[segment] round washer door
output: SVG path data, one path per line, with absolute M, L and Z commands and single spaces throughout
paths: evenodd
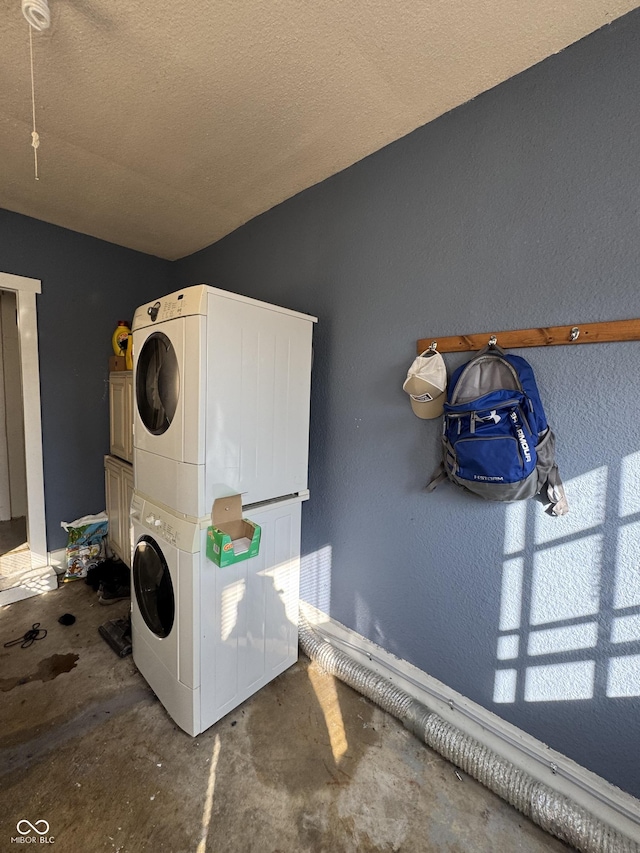
M 173 344 L 163 332 L 155 332 L 148 337 L 143 345 L 137 362 L 136 375 L 136 399 L 139 415 L 145 427 L 154 435 L 161 435 L 168 429 L 174 417 L 177 408 L 180 390 L 180 381 L 178 361 Z
M 137 605 L 148 628 L 157 636 L 161 638 L 167 637 L 172 629 L 175 616 L 175 598 L 170 572 L 160 546 L 151 536 L 143 535 L 138 541 L 134 552 L 132 572 Z

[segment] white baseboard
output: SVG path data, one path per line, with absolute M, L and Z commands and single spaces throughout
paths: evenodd
M 329 642 L 363 665 L 383 676 L 462 731 L 559 793 L 568 797 L 598 818 L 640 844 L 640 801 L 617 788 L 595 774 L 442 683 L 406 661 L 402 660 L 355 632 L 334 620 L 313 606 L 301 601 L 301 607 L 310 624 Z

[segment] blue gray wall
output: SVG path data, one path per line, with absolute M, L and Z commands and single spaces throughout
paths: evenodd
M 112 353 L 111 336 L 119 319 L 131 320 L 136 306 L 168 290 L 171 263 L 52 225 L 0 209 L 0 271 L 42 280 L 42 292 L 37 298 L 47 544 L 50 551 L 66 546 L 66 534 L 59 524 L 86 514 L 100 512 L 105 508 L 103 458 L 109 449 L 108 379 L 108 358 Z
M 640 712 L 640 522 L 638 404 L 640 343 L 521 350 L 534 366 L 547 412 L 558 438 L 558 458 L 573 509 L 567 519 L 549 519 L 540 504 L 493 505 L 466 495 L 446 482 L 431 496 L 422 489 L 438 458 L 439 423 L 416 419 L 401 386 L 419 337 L 640 317 L 640 169 L 640 64 L 640 13 L 636 12 L 263 215 L 211 247 L 173 265 L 176 286 L 201 281 L 317 315 L 313 383 L 309 502 L 304 508 L 305 595 L 339 620 L 635 795 L 640 795 L 640 746 L 635 733 Z M 450 370 L 468 356 L 447 356 Z

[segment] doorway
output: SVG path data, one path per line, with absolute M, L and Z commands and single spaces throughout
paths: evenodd
M 24 541 L 13 543 L 13 547 L 0 558 L 0 606 L 56 588 L 57 578 L 55 571 L 48 563 L 45 522 L 38 347 L 36 312 L 36 294 L 41 292 L 40 280 L 0 272 L 0 328 L 2 332 L 2 392 L 0 436 L 0 467 L 4 472 L 4 483 L 0 478 L 0 524 L 9 521 L 8 535 L 16 534 Z M 7 418 L 7 407 L 12 409 Z M 5 394 L 8 385 L 9 399 Z
M 16 576 L 31 567 L 26 528 L 27 505 L 26 486 L 26 472 L 24 448 L 24 419 L 23 415 L 19 342 L 17 318 L 17 299 L 15 291 L 0 291 L 0 590 L 10 588 Z

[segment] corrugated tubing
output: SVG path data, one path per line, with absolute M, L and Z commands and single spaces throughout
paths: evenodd
M 304 653 L 328 672 L 353 688 L 402 722 L 404 726 L 430 747 L 518 810 L 547 832 L 584 853 L 640 853 L 640 848 L 635 842 L 595 817 L 582 807 L 517 767 L 440 717 L 403 690 L 334 647 L 316 632 L 301 611 L 299 625 L 299 643 Z

